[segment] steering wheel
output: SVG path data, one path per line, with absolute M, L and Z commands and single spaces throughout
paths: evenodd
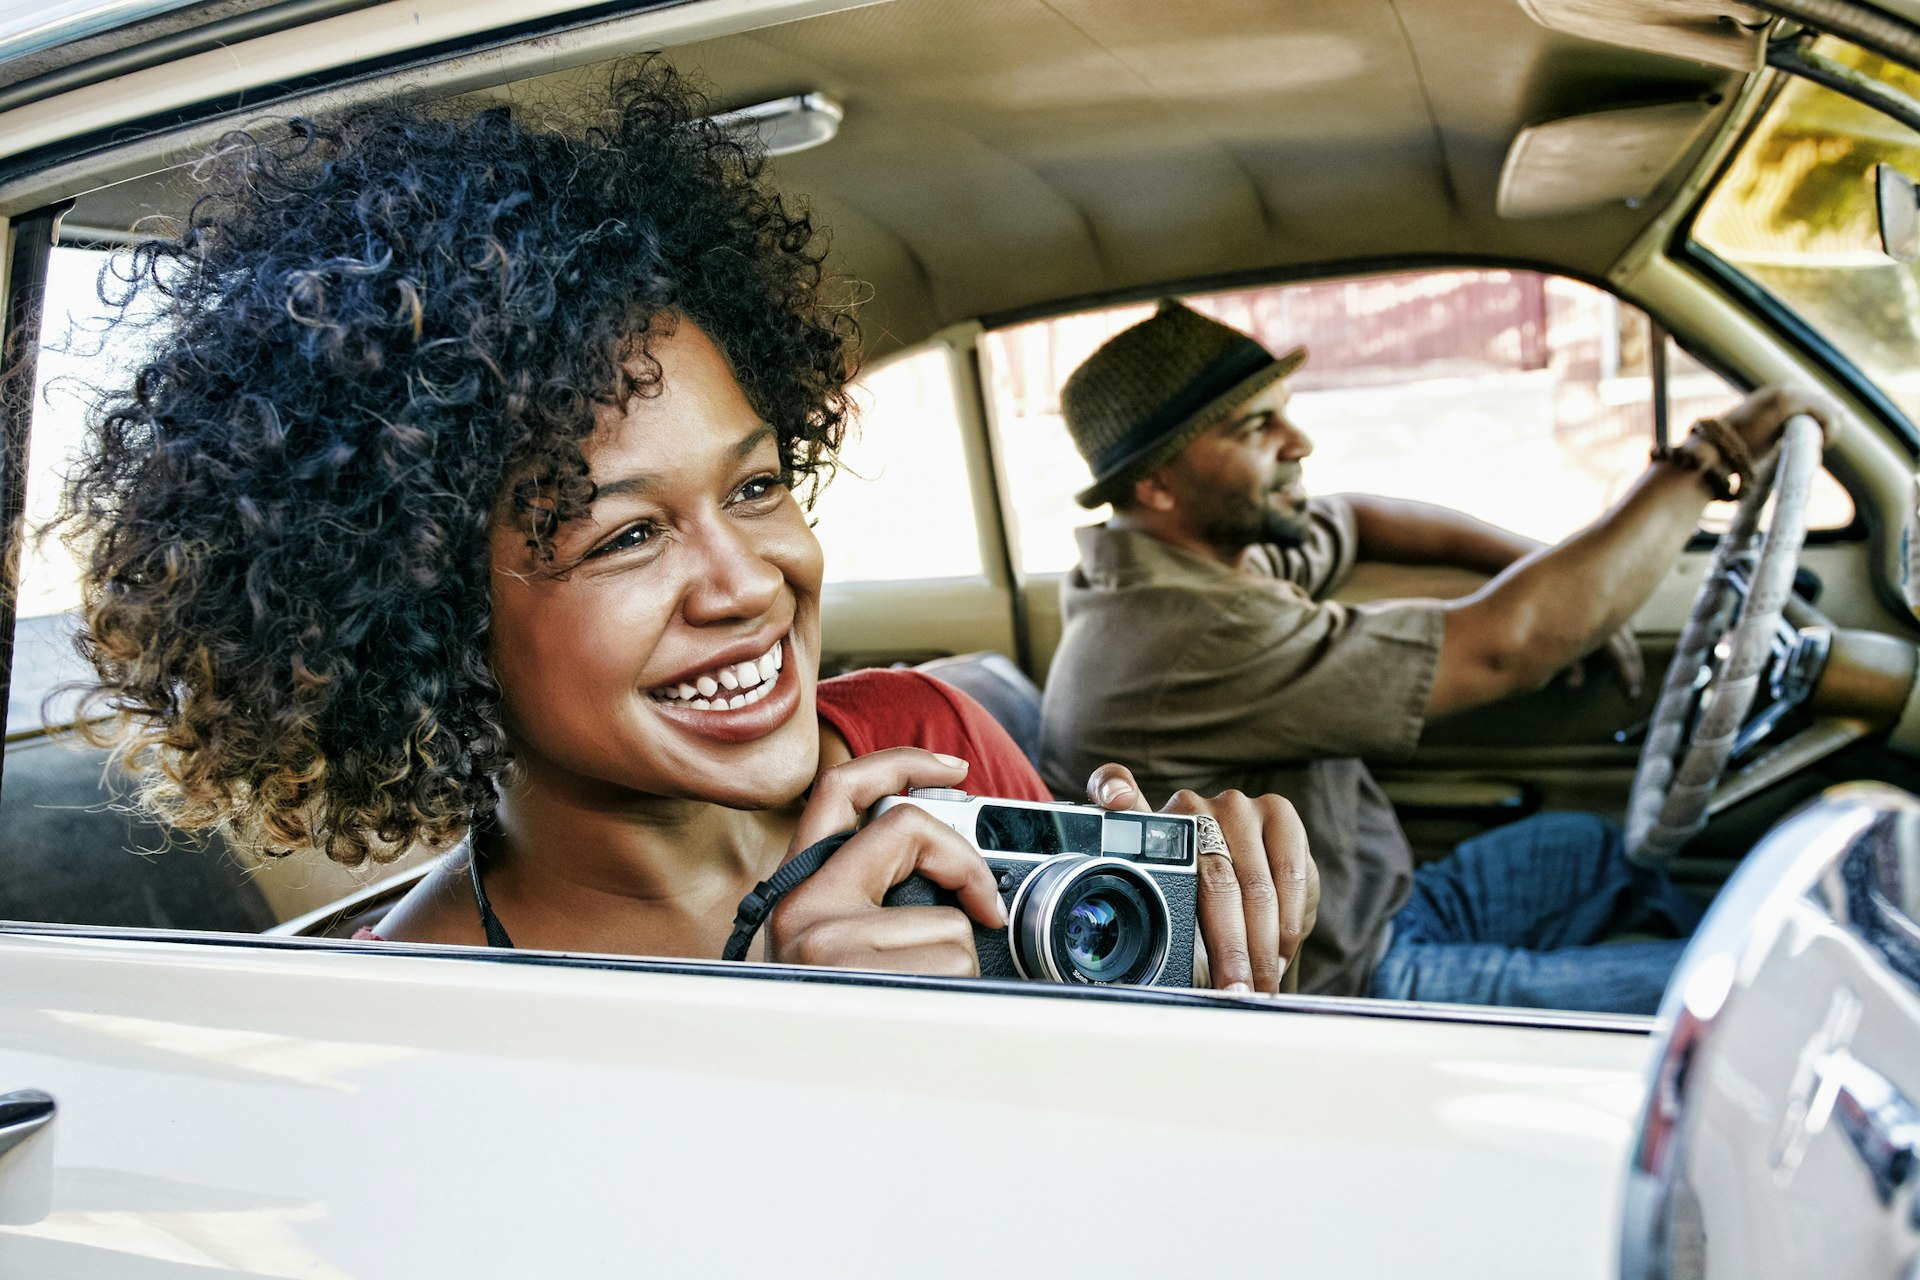
M 1781 444 L 1744 482 L 1735 519 L 1719 541 L 1666 675 L 1638 765 L 1628 803 L 1626 839 L 1629 858 L 1642 866 L 1664 866 L 1705 824 L 1709 802 L 1722 776 L 1772 650 L 1807 529 L 1806 507 L 1822 446 L 1820 424 L 1805 414 L 1788 419 Z M 1775 499 L 1764 541 L 1743 594 L 1736 586 L 1748 563 L 1770 493 Z M 1724 636 L 1728 642 L 1724 660 L 1716 664 L 1714 651 Z

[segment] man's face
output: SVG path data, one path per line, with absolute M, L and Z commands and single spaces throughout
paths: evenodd
M 1285 416 L 1290 394 L 1283 380 L 1271 385 L 1233 411 L 1226 420 L 1201 435 L 1160 472 L 1162 481 L 1174 496 L 1191 532 L 1223 553 L 1234 554 L 1255 543 L 1298 545 L 1307 530 L 1306 495 L 1301 479 L 1301 461 L 1313 451 L 1310 439 Z

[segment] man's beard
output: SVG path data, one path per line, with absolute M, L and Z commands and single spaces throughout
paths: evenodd
M 1278 478 L 1258 499 L 1238 493 L 1216 506 L 1200 534 L 1209 544 L 1233 555 L 1254 544 L 1272 544 L 1284 548 L 1298 547 L 1306 541 L 1310 519 L 1304 506 L 1294 510 L 1277 510 L 1268 499 L 1271 494 L 1296 482 L 1299 472 L 1295 469 Z

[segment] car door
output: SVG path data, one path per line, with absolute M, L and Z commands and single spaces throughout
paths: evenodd
M 1367 1279 L 1411 1272 L 1535 1276 L 1547 1258 L 1565 1276 L 1608 1275 L 1615 1199 L 1647 1048 L 1646 1022 L 1423 1011 L 1308 1013 L 1309 1001 L 1224 1001 L 1184 994 L 1038 990 L 766 968 L 177 935 L 0 926 L 0 1126 L 24 1090 L 51 1098 L 51 1117 L 34 1132 L 1 1131 L 0 1275 L 139 1280 L 219 1273 L 288 1277 L 711 1274 L 766 1268 L 805 1276 L 1054 1274 L 1124 1249 L 1129 1274 L 1266 1274 L 1274 1267 Z M 1497 1188 L 1528 1185 L 1532 1212 L 1511 1216 Z M 1394 1232 L 1367 1229 L 1380 1204 L 1394 1204 Z

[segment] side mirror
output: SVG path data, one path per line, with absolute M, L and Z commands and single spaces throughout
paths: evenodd
M 1920 1071 L 1920 799 L 1878 783 L 1840 786 L 1780 824 L 1756 846 L 1716 901 L 1670 983 L 1654 1036 L 1655 1063 L 1628 1180 L 1621 1257 L 1622 1280 L 1781 1280 L 1809 1276 L 1914 1277 L 1920 1262 Z
M 1897 262 L 1913 262 L 1920 259 L 1920 194 L 1913 179 L 1891 165 L 1880 162 L 1874 169 L 1878 230 L 1882 250 Z

